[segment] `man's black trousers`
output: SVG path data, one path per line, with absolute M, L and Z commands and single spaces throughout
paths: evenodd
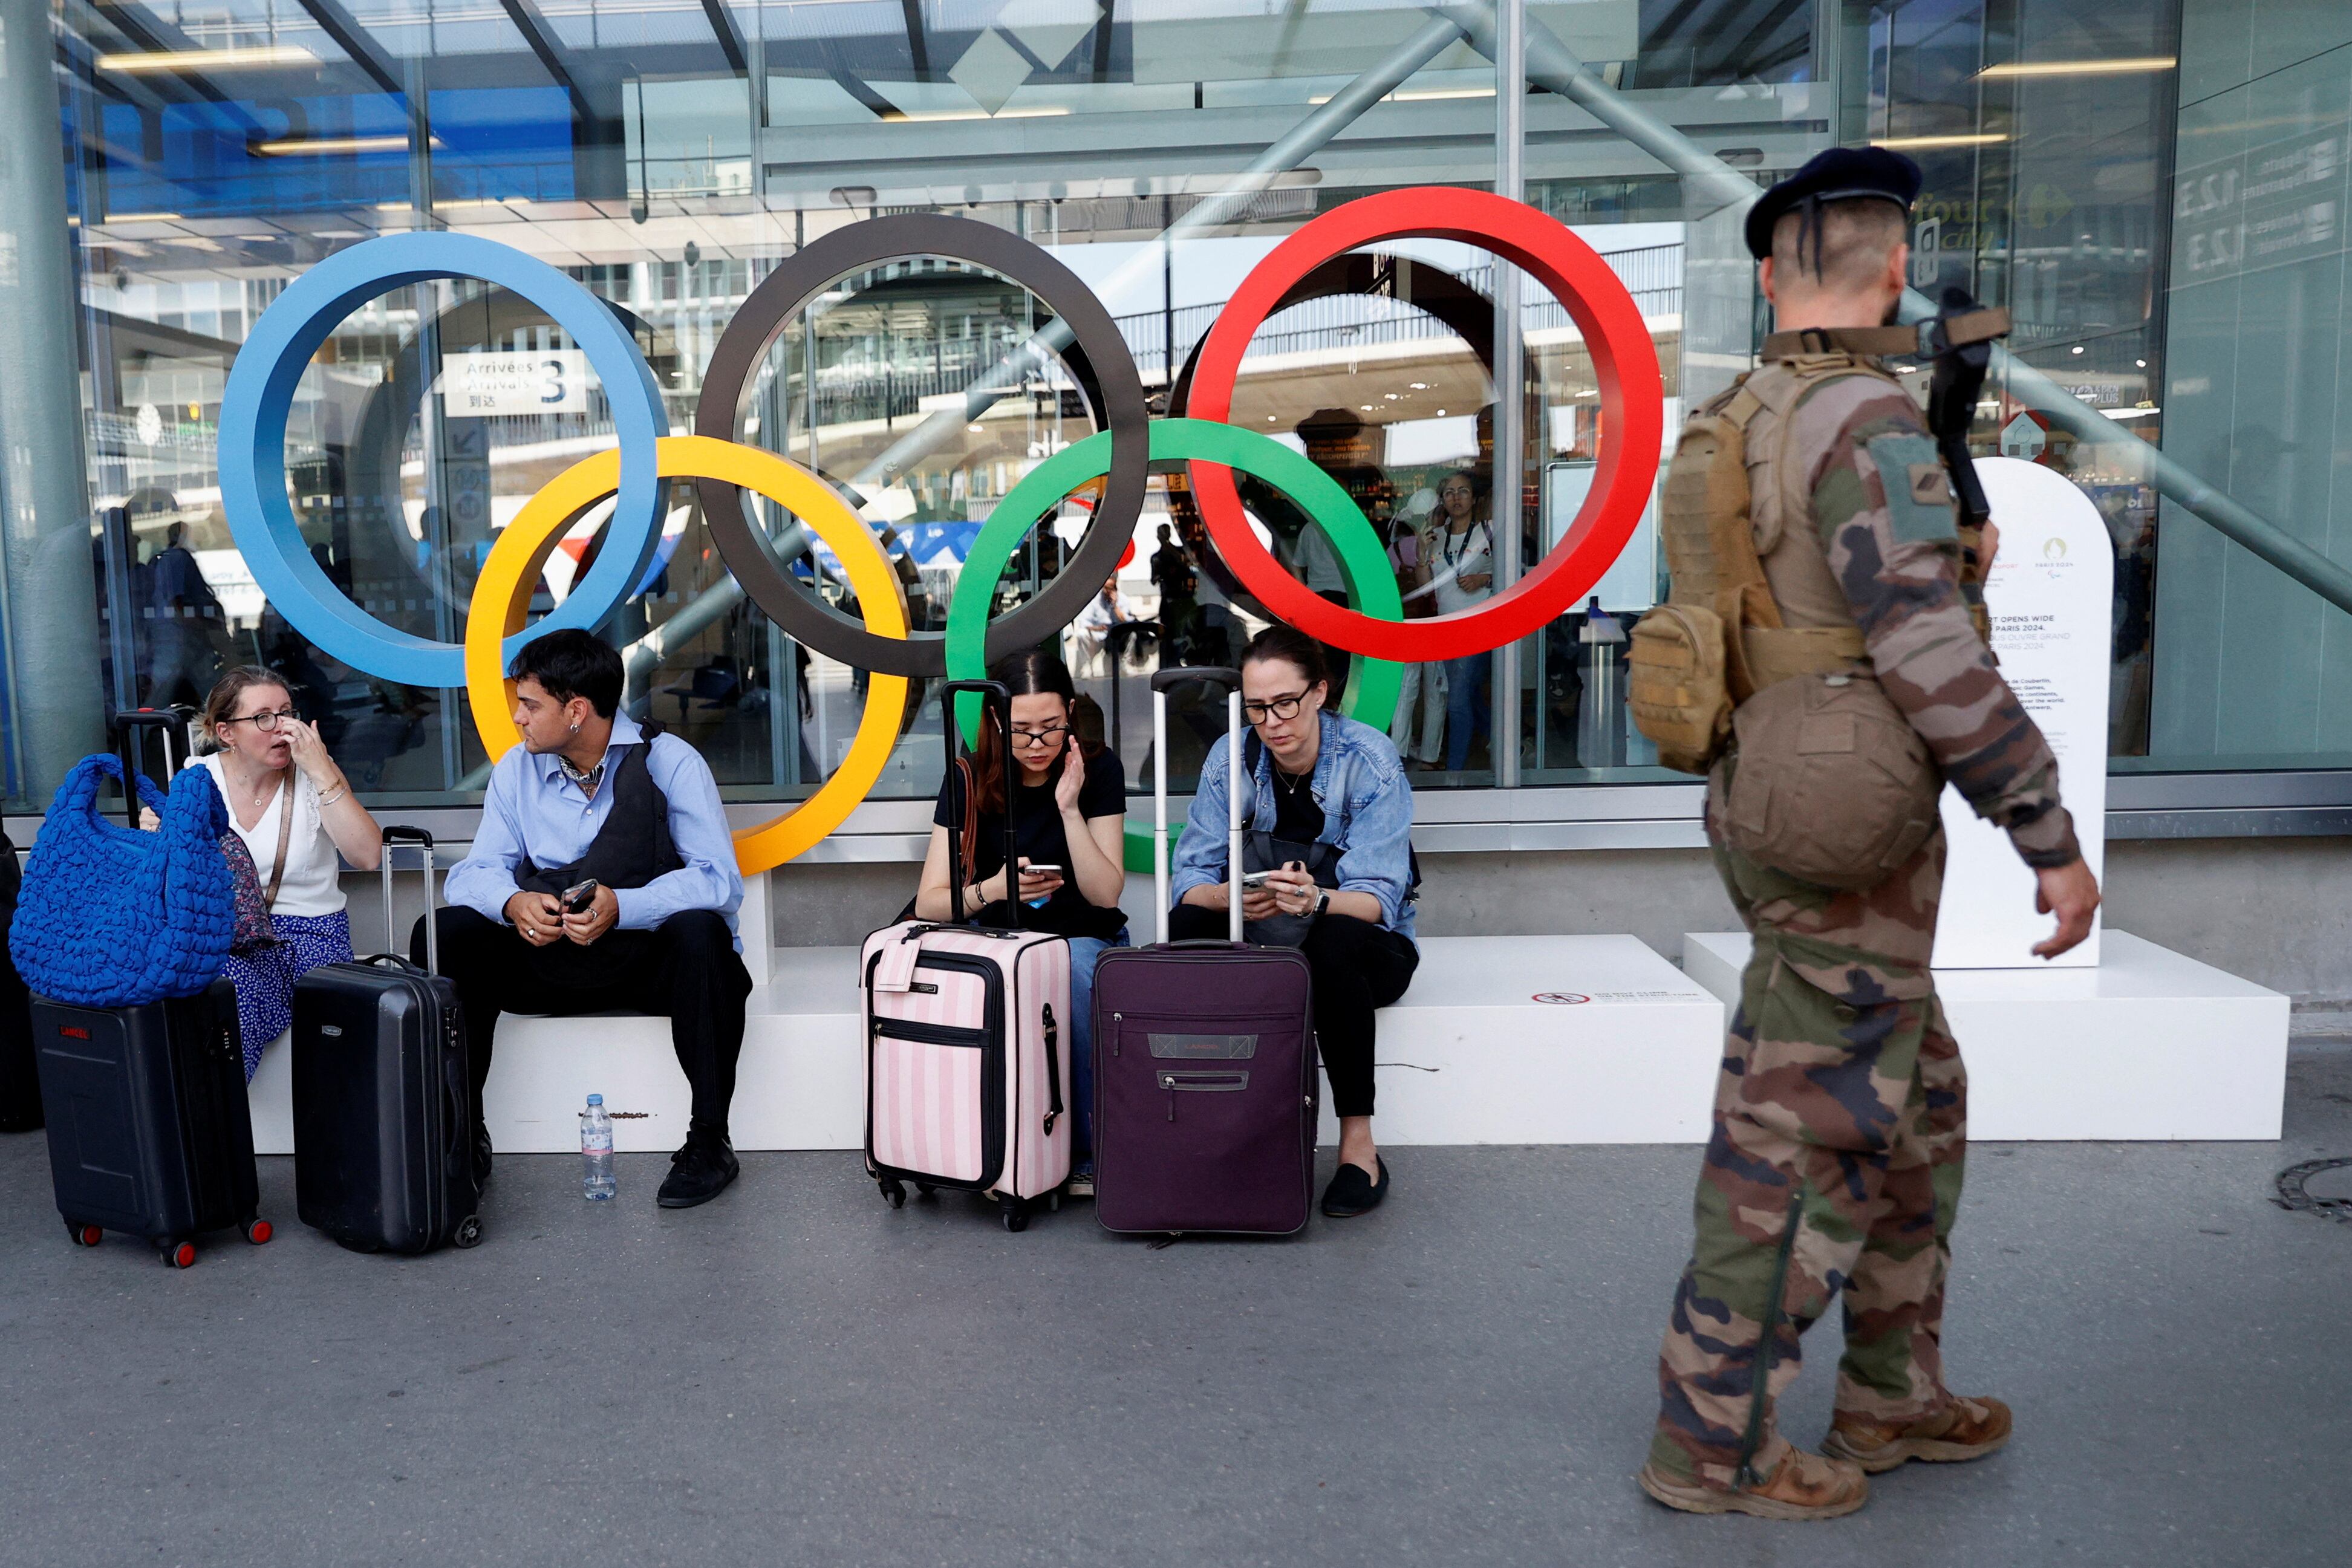
M 499 1012 L 562 1016 L 625 1010 L 669 1017 L 677 1057 L 692 1088 L 692 1128 L 725 1135 L 745 1028 L 745 1004 L 752 984 L 722 916 L 709 910 L 684 911 L 652 930 L 614 930 L 584 947 L 567 940 L 535 947 L 509 925 L 454 904 L 437 911 L 440 970 L 454 982 L 465 1017 L 478 1124 Z M 412 932 L 412 961 L 425 963 L 425 931 L 421 918 Z

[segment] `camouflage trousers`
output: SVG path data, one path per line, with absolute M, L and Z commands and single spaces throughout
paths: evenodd
M 1662 1407 L 1651 1458 L 1666 1472 L 1728 1489 L 1769 1478 L 1790 1447 L 1775 1428 L 1772 1406 L 1799 1373 L 1801 1333 L 1843 1296 L 1845 1347 L 1839 1371 L 1836 1408 L 1894 1422 L 1932 1414 L 1948 1400 L 1940 1361 L 1940 1319 L 1965 1153 L 1966 1077 L 1928 969 L 1946 848 L 1940 829 L 1897 873 L 1865 892 L 1837 892 L 1776 873 L 1727 849 L 1710 826 L 1718 870 L 1754 940 L 1717 1089 L 1712 1131 L 1695 1200 L 1696 1243 L 1675 1295 L 1659 1365 Z

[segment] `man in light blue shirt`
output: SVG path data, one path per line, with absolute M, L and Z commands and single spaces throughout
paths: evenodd
M 690 1132 L 656 1197 L 661 1207 L 691 1207 L 715 1197 L 739 1173 L 727 1128 L 751 987 L 735 924 L 744 891 L 714 776 L 691 746 L 618 711 L 625 674 L 619 654 L 588 632 L 565 630 L 533 640 L 513 660 L 520 745 L 494 768 L 471 855 L 449 872 L 437 929 L 441 969 L 455 984 L 466 1020 L 473 1081 L 478 1168 L 486 1181 L 491 1152 L 479 1113 L 499 1012 L 562 1015 L 627 1009 L 670 1017 L 674 1049 L 693 1089 Z M 421 963 L 425 933 L 420 920 L 411 944 Z

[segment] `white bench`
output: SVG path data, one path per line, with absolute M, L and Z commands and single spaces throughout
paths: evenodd
M 1968 1071 L 1969 1135 L 1986 1140 L 2274 1140 L 2281 1132 L 2290 1006 L 2289 998 L 2111 927 L 2103 932 L 2102 963 L 2095 968 L 1938 969 L 1936 982 Z M 1751 943 L 1743 932 L 1686 935 L 1684 957 L 1689 974 L 1735 1008 Z
M 1412 988 L 1380 1016 L 1378 1135 L 1388 1145 L 1694 1143 L 1705 1140 L 1727 1006 L 1735 1003 L 1749 939 L 1738 933 L 1687 936 L 1683 972 L 1632 936 L 1429 937 Z M 1982 1139 L 2275 1139 L 2283 1114 L 2288 998 L 2112 929 L 2099 969 L 1939 972 L 1938 983 L 1969 1069 L 1971 1134 Z M 861 1040 L 854 947 L 813 947 L 746 954 L 769 971 L 751 995 L 731 1126 L 739 1149 L 856 1149 L 862 1145 Z M 504 1018 L 485 1105 L 495 1145 L 509 1153 L 576 1151 L 578 1110 L 591 1091 L 604 1094 L 622 1151 L 669 1151 L 684 1140 L 690 1099 L 661 1017 Z M 291 1150 L 289 1052 L 270 1049 L 253 1087 L 257 1147 L 268 1154 Z M 1326 1098 L 1324 1142 L 1337 1142 Z
M 626 1150 L 673 1148 L 684 1141 L 688 1092 L 670 1049 L 667 1019 L 627 1013 L 567 1019 L 506 1014 L 499 1026 L 485 1111 L 496 1147 L 515 1152 L 578 1151 L 577 1113 L 589 1092 L 606 1092 L 608 1103 L 625 1117 L 616 1124 L 616 1147 Z M 743 1068 L 736 1102 L 740 1115 L 751 1078 L 752 1044 L 773 978 L 772 916 L 768 876 L 748 877 L 738 922 L 746 966 L 754 983 Z M 267 1048 L 249 1091 L 257 1153 L 288 1154 L 293 1151 L 290 1051 L 284 1035 Z M 639 1106 L 630 1109 L 594 1079 L 630 1087 Z M 652 1092 L 659 1085 L 674 1090 L 675 1107 Z M 745 1147 L 818 1147 L 826 1145 L 744 1144 Z M 573 1094 L 570 1089 L 583 1072 L 592 1075 L 587 1087 Z M 546 1082 L 549 1063 L 558 1070 L 553 1085 Z M 565 1097 L 547 1099 L 551 1088 Z
M 1421 967 L 1404 998 L 1381 1014 L 1377 1072 L 1380 1138 L 1390 1145 L 1696 1142 L 1704 1139 L 1725 1014 L 1718 999 L 1633 937 L 1620 936 L 1425 938 Z M 484 1107 L 495 1146 L 505 1153 L 577 1151 L 577 1112 L 590 1092 L 604 1093 L 622 1151 L 669 1151 L 684 1140 L 690 1094 L 670 1049 L 667 1019 L 618 1014 L 586 1018 L 503 1018 Z M 854 947 L 774 949 L 772 974 L 752 994 L 730 1124 L 738 1149 L 859 1149 L 863 1143 L 861 1038 Z M 268 1154 L 291 1150 L 289 1053 L 273 1047 L 254 1086 L 257 1146 Z M 1325 1142 L 1337 1142 L 1326 1100 Z

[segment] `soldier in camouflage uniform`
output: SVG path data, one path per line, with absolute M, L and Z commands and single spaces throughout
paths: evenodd
M 1953 1396 L 1940 1363 L 1940 1319 L 1965 1150 L 1966 1076 L 1928 969 L 1946 847 L 1938 827 L 1900 869 L 1871 887 L 1843 892 L 1775 872 L 1727 846 L 1720 816 L 1737 750 L 1710 777 L 1708 831 L 1723 881 L 1755 943 L 1728 1038 L 1696 1204 L 1696 1246 L 1676 1292 L 1660 1362 L 1662 1411 L 1641 1484 L 1657 1500 L 1692 1511 L 1826 1518 L 1862 1507 L 1872 1473 L 1914 1459 L 1973 1459 L 2007 1441 L 2011 1413 L 1997 1400 Z M 1974 810 L 2002 826 L 2040 880 L 2039 908 L 2060 915 L 2059 930 L 2034 951 L 2050 957 L 2086 936 L 2098 894 L 2059 797 L 2055 760 L 1972 627 L 1959 588 L 1960 548 L 1949 497 L 1918 465 L 1935 457 L 1916 403 L 1880 368 L 1812 380 L 1769 359 L 1747 382 L 1766 405 L 1747 428 L 1752 519 L 1767 577 L 1789 626 L 1858 626 L 1884 691 Z M 1780 329 L 1871 327 L 1888 319 L 1908 266 L 1903 218 L 1920 176 L 1899 154 L 1839 150 L 1766 193 L 1748 228 Z M 1798 1374 L 1801 1333 L 1843 1296 L 1845 1341 L 1827 1458 L 1798 1449 L 1774 1428 L 1773 1403 Z

